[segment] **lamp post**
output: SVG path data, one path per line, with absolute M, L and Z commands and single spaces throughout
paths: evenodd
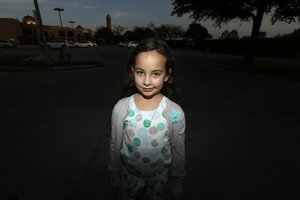
M 70 25 L 71 24 L 73 30 L 73 23 L 74 25 L 75 21 L 69 21 Z
M 128 43 L 129 42 L 128 39 L 128 27 L 126 27 L 126 42 Z
M 37 0 L 34 0 L 35 9 L 34 14 L 35 12 L 35 16 L 37 20 L 40 31 L 40 35 L 39 40 L 40 44 L 42 41 L 43 47 L 43 49 L 45 53 L 45 57 L 48 58 L 49 54 L 48 53 L 48 49 L 46 43 L 44 32 L 44 29 L 41 16 L 38 2 Z
M 61 16 L 60 12 L 65 10 L 61 8 L 55 8 L 52 10 L 57 11 L 58 11 L 60 20 L 61 28 L 63 31 L 62 19 L 61 21 Z

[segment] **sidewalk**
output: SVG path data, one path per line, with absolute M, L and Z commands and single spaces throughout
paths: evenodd
M 23 46 L 24 50 L 19 54 L 6 51 L 0 54 L 0 56 L 6 58 L 3 64 L 2 61 L 0 68 L 0 72 L 23 72 L 46 71 L 74 70 L 99 67 L 103 66 L 104 62 L 104 58 L 100 49 L 92 48 L 94 49 L 67 49 L 63 51 L 59 49 L 48 49 L 48 57 L 45 56 L 43 51 L 39 49 L 33 49 L 33 47 L 29 47 Z M 28 51 L 34 51 L 32 52 L 26 53 L 26 48 L 28 48 Z

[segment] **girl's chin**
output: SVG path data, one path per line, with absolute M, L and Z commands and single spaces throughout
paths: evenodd
M 149 92 L 141 92 L 141 91 L 138 93 L 142 94 L 140 95 L 144 97 L 142 98 L 149 99 L 150 99 L 156 95 L 158 94 L 154 93 L 150 92 L 152 93 Z

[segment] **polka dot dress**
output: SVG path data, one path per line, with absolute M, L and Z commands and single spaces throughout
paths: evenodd
M 124 133 L 121 150 L 121 155 L 127 170 L 134 175 L 138 177 L 152 177 L 166 170 L 171 162 L 171 153 L 169 141 L 170 137 L 168 129 L 168 125 L 167 121 L 163 115 L 163 111 L 166 106 L 166 101 L 164 96 L 157 109 L 150 111 L 145 111 L 139 110 L 136 106 L 132 95 L 130 103 L 128 114 L 124 122 Z

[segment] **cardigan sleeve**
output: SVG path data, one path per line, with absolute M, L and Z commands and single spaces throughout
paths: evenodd
M 172 153 L 172 162 L 170 167 L 169 176 L 170 174 L 169 184 L 169 188 L 170 192 L 175 193 L 182 193 L 183 191 L 182 186 L 182 182 L 185 175 L 185 128 L 186 126 L 184 113 L 180 108 L 180 120 L 173 123 L 172 124 L 173 128 L 172 129 L 173 133 L 172 134 L 174 138 L 171 139 Z
M 122 139 L 123 121 L 126 116 L 130 98 L 128 97 L 126 98 L 120 99 L 116 105 L 114 107 L 112 111 L 111 120 L 111 131 L 110 144 L 109 153 L 108 170 L 110 174 L 110 185 L 114 187 L 120 185 L 121 183 L 119 173 L 119 171 L 121 167 L 120 148 Z
M 120 180 L 118 174 L 117 162 L 118 162 L 117 150 L 117 146 L 116 146 L 118 142 L 117 141 L 117 114 L 118 112 L 117 105 L 115 105 L 111 116 L 111 134 L 110 141 L 109 156 L 108 169 L 110 173 L 110 185 L 114 187 L 119 186 L 120 184 Z

